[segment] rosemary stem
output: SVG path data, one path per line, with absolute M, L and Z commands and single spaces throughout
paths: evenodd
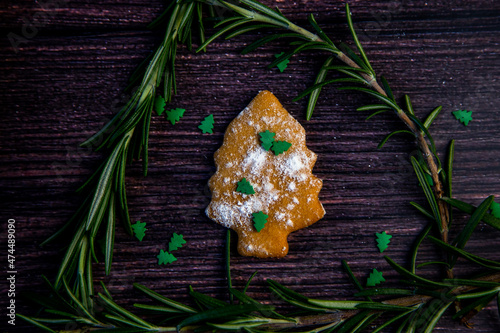
M 289 23 L 288 27 L 286 28 L 288 29 L 302 35 L 307 38 L 311 40 L 311 41 L 324 42 L 319 36 L 303 28 L 292 23 Z
M 318 325 L 325 325 L 331 323 L 337 324 L 354 316 L 363 310 L 338 310 L 338 311 L 331 313 L 317 315 L 299 316 L 294 318 L 295 322 L 271 324 L 259 327 L 259 330 L 267 329 L 304 327 Z M 402 306 L 410 308 L 431 301 L 435 296 L 420 295 L 416 295 L 412 296 L 391 299 L 383 302 L 384 304 Z M 452 290 L 450 293 L 453 296 L 459 295 L 478 288 L 473 286 L 462 286 Z M 500 272 L 476 279 L 479 281 L 500 282 Z M 443 299 L 447 297 L 448 290 L 440 290 L 443 294 Z

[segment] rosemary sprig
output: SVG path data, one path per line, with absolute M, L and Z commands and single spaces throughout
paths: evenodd
M 62 260 L 55 282 L 55 288 L 61 288 L 63 280 L 74 281 L 72 291 L 85 307 L 92 311 L 93 301 L 92 261 L 98 262 L 95 250 L 95 239 L 102 228 L 105 234 L 105 272 L 110 275 L 114 240 L 116 214 L 120 218 L 128 234 L 132 234 L 126 195 L 125 182 L 126 164 L 135 159 L 142 159 L 143 173 L 147 174 L 149 126 L 157 89 L 162 85 L 166 102 L 170 101 L 175 91 L 175 73 L 174 64 L 178 42 L 191 41 L 191 25 L 195 13 L 200 14 L 202 5 L 194 2 L 188 3 L 176 3 L 172 2 L 163 16 L 169 18 L 164 39 L 146 66 L 138 66 L 143 69 L 142 78 L 138 70 L 132 75 L 129 88 L 133 90 L 131 98 L 103 128 L 81 145 L 87 147 L 92 147 L 96 150 L 105 149 L 109 155 L 107 159 L 78 191 L 84 193 L 86 198 L 73 217 L 64 228 L 64 232 L 76 225 L 73 230 L 73 237 Z M 56 237 L 50 237 L 51 241 Z M 160 20 L 153 25 L 159 24 Z
M 123 308 L 116 303 L 103 284 L 103 293 L 97 293 L 96 301 L 103 310 L 95 315 L 88 312 L 72 293 L 66 282 L 63 289 L 68 296 L 57 295 L 59 302 L 47 302 L 45 298 L 32 296 L 33 300 L 43 305 L 47 316 L 34 318 L 19 316 L 47 332 L 56 332 L 44 324 L 55 326 L 78 322 L 85 330 L 103 332 L 163 332 L 186 331 L 229 331 L 246 330 L 252 332 L 267 331 L 271 332 L 289 329 L 305 329 L 317 332 L 329 332 L 333 328 L 348 332 L 358 332 L 375 318 L 382 316 L 389 318 L 371 332 L 379 332 L 395 322 L 402 320 L 404 326 L 411 327 L 420 331 L 430 332 L 448 306 L 456 299 L 474 300 L 471 304 L 458 313 L 458 317 L 484 306 L 500 293 L 500 273 L 495 273 L 472 280 L 444 280 L 440 282 L 429 281 L 427 287 L 404 289 L 381 288 L 363 290 L 354 296 L 377 297 L 391 295 L 397 298 L 382 301 L 336 300 L 313 299 L 292 290 L 272 280 L 267 280 L 270 291 L 286 302 L 301 310 L 301 315 L 283 315 L 276 312 L 273 306 L 262 304 L 245 293 L 232 288 L 227 288 L 237 300 L 237 304 L 215 299 L 209 296 L 192 290 L 190 294 L 198 305 L 197 309 L 165 297 L 139 284 L 134 284 L 135 288 L 158 303 L 154 305 L 134 304 L 136 308 L 150 313 L 157 320 L 145 319 Z M 436 309 L 436 302 L 440 304 L 438 312 Z M 349 266 L 344 262 L 345 268 L 350 271 Z M 429 320 L 429 310 L 433 313 Z M 63 331 L 67 333 L 78 331 Z
M 452 140 L 445 169 L 441 165 L 429 128 L 442 109 L 437 106 L 423 122 L 415 116 L 409 96 L 405 96 L 405 107 L 400 107 L 387 81 L 382 77 L 378 78 L 354 30 L 350 9 L 346 4 L 347 22 L 358 53 L 345 44 L 335 45 L 310 14 L 309 21 L 314 33 L 292 23 L 281 13 L 253 0 L 228 1 L 218 0 L 171 1 L 165 12 L 151 26 L 165 25 L 165 38 L 152 56 L 140 66 L 131 79 L 132 97 L 104 128 L 82 144 L 107 151 L 109 156 L 80 190 L 87 195 L 81 207 L 57 236 L 73 228 L 73 236 L 64 256 L 54 284 L 49 284 L 53 297 L 30 297 L 45 307 L 48 318 L 20 317 L 42 329 L 53 332 L 48 326 L 75 322 L 92 331 L 112 332 L 132 332 L 206 330 L 245 330 L 250 332 L 283 330 L 289 328 L 308 328 L 315 332 L 359 332 L 381 316 L 390 317 L 372 332 L 378 332 L 397 321 L 402 322 L 399 330 L 430 332 L 450 305 L 455 302 L 456 316 L 466 325 L 469 319 L 500 293 L 500 263 L 465 251 L 464 246 L 481 220 L 500 230 L 500 220 L 486 213 L 494 197 L 488 197 L 478 208 L 451 198 L 451 182 L 454 148 Z M 127 162 L 142 158 L 144 176 L 147 172 L 149 124 L 157 90 L 163 85 L 163 93 L 168 103 L 176 92 L 174 65 L 178 42 L 191 45 L 193 23 L 199 26 L 201 44 L 196 51 L 205 50 L 214 39 L 225 34 L 228 39 L 254 30 L 275 28 L 286 31 L 266 36 L 246 47 L 242 53 L 248 53 L 267 43 L 282 38 L 289 38 L 291 49 L 271 63 L 270 68 L 302 51 L 317 51 L 329 54 L 313 85 L 297 97 L 301 98 L 310 95 L 306 113 L 307 119 L 311 117 L 321 89 L 330 84 L 349 84 L 338 89 L 358 91 L 378 99 L 380 104 L 361 106 L 358 111 L 375 111 L 370 117 L 382 112 L 393 111 L 409 129 L 396 131 L 386 136 L 378 146 L 382 147 L 394 134 L 409 133 L 416 138 L 420 154 L 411 160 L 431 211 L 418 204 L 411 203 L 433 222 L 440 234 L 440 239 L 430 236 L 431 223 L 416 241 L 409 270 L 386 257 L 390 265 L 407 280 L 410 289 L 363 289 L 347 264 L 342 264 L 364 300 L 335 301 L 312 299 L 291 290 L 275 281 L 268 281 L 270 290 L 285 301 L 305 312 L 300 316 L 280 315 L 272 306 L 264 305 L 245 294 L 251 279 L 242 292 L 232 288 L 228 250 L 227 257 L 229 303 L 191 290 L 190 294 L 198 305 L 197 309 L 168 299 L 141 285 L 134 286 L 161 305 L 135 304 L 137 308 L 161 314 L 161 322 L 171 326 L 161 326 L 144 319 L 117 305 L 103 284 L 103 293 L 94 292 L 91 261 L 97 261 L 94 246 L 97 235 L 102 228 L 105 235 L 105 271 L 109 275 L 111 267 L 116 214 L 131 233 L 124 180 Z M 434 281 L 416 274 L 416 263 L 419 246 L 426 239 L 434 243 L 448 255 L 446 278 Z M 452 270 L 459 257 L 479 265 L 487 275 L 474 279 L 455 279 Z M 203 17 L 204 7 L 213 14 L 213 7 L 224 7 L 232 16 L 219 18 L 218 31 L 207 39 L 204 33 Z M 451 220 L 451 205 L 471 215 L 470 220 L 453 243 L 448 241 L 448 230 Z M 383 295 L 403 296 L 392 300 L 378 301 L 371 299 Z M 457 302 L 464 299 L 474 301 L 462 309 Z M 345 77 L 326 79 L 331 70 Z M 431 175 L 434 186 L 427 184 L 426 174 Z

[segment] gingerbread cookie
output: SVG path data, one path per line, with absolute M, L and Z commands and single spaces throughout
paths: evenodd
M 304 129 L 282 106 L 275 96 L 270 91 L 262 91 L 252 101 L 228 126 L 223 143 L 214 156 L 217 171 L 208 182 L 213 197 L 205 213 L 214 221 L 237 232 L 238 236 L 238 252 L 242 255 L 262 258 L 271 257 L 284 257 L 288 252 L 287 237 L 291 232 L 309 226 L 323 217 L 325 213 L 324 208 L 317 197 L 323 182 L 311 173 L 317 158 L 316 154 L 306 147 Z

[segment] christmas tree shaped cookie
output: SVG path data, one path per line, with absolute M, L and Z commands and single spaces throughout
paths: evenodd
M 262 91 L 229 125 L 225 133 L 223 144 L 214 155 L 217 170 L 208 182 L 213 197 L 205 213 L 216 222 L 237 232 L 238 236 L 238 252 L 242 255 L 264 258 L 269 257 L 284 257 L 288 252 L 288 236 L 291 232 L 309 226 L 323 217 L 325 212 L 318 196 L 323 182 L 312 174 L 317 155 L 307 148 L 305 140 L 305 130 L 282 106 L 273 94 L 268 91 Z M 255 193 L 248 195 L 241 191 L 242 178 L 251 185 Z

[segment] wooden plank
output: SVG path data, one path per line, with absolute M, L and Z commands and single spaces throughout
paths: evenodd
M 0 3 L 0 14 L 2 18 L 0 29 L 7 29 L 21 35 L 24 25 L 28 36 L 34 28 L 39 29 L 42 35 L 54 30 L 60 33 L 64 31 L 78 32 L 83 26 L 90 30 L 117 29 L 139 29 L 144 27 L 161 14 L 165 6 L 164 1 L 143 1 L 145 0 L 102 2 L 90 2 L 79 0 L 47 0 L 34 2 L 25 0 L 14 3 Z M 431 2 L 422 0 L 415 1 L 369 2 L 362 0 L 350 1 L 350 6 L 358 21 L 373 21 L 386 28 L 387 21 L 399 20 L 426 19 L 441 17 L 449 19 L 465 18 L 469 19 L 493 17 L 497 16 L 500 6 L 497 1 L 487 0 L 465 1 L 467 0 Z M 305 14 L 313 13 L 317 17 L 319 22 L 338 20 L 345 23 L 344 10 L 344 3 L 337 1 L 308 1 L 297 2 L 281 1 L 277 3 L 281 10 L 289 17 L 306 21 Z M 268 0 L 261 2 L 271 6 L 276 6 L 276 2 Z M 218 11 L 223 14 L 223 9 Z

